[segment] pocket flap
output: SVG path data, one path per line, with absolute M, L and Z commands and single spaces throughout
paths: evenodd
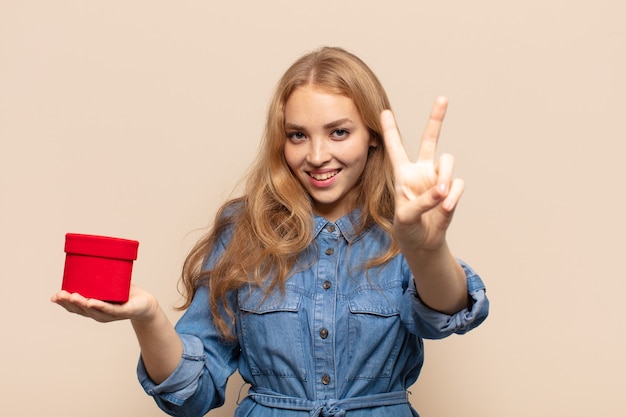
M 302 298 L 302 294 L 291 289 L 286 289 L 284 293 L 279 290 L 274 291 L 270 294 L 266 295 L 263 289 L 259 288 L 249 292 L 244 290 L 239 292 L 239 306 L 241 310 L 251 313 L 261 314 L 280 311 L 295 312 L 299 310 Z
M 399 301 L 395 294 L 396 288 L 392 288 L 386 290 L 372 289 L 365 291 L 359 291 L 351 296 L 348 301 L 350 310 L 352 313 L 359 314 L 370 314 L 387 317 L 399 314 Z M 401 294 L 402 289 L 401 287 L 397 287 L 397 291 Z

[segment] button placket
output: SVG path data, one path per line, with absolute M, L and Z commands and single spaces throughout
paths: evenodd
M 338 246 L 341 242 L 340 234 L 335 224 L 327 224 L 317 238 L 317 243 L 321 249 L 318 255 L 317 271 L 318 289 L 315 299 L 315 314 L 314 325 L 317 330 L 313 343 L 314 350 L 313 354 L 317 385 L 320 395 L 328 396 L 332 398 L 336 387 L 331 376 L 335 374 L 335 359 L 334 344 L 329 337 L 335 326 L 335 308 L 336 298 L 334 282 L 336 278 L 339 251 Z

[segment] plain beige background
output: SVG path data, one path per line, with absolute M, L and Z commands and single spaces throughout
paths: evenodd
M 342 46 L 360 55 L 380 77 L 389 94 L 409 149 L 414 153 L 433 99 L 443 93 L 451 98 L 440 149 L 458 157 L 457 173 L 468 185 L 449 235 L 455 254 L 471 263 L 485 279 L 492 305 L 489 321 L 470 335 L 426 343 L 426 364 L 420 380 L 412 389 L 411 400 L 423 416 L 625 416 L 626 368 L 624 221 L 626 57 L 626 7 L 621 0 L 570 1 L 554 0 L 448 2 L 335 0 L 266 2 L 1 0 L 0 9 L 0 240 L 2 341 L 0 345 L 0 414 L 14 416 L 163 416 L 136 381 L 137 344 L 128 323 L 99 324 L 65 312 L 48 301 L 61 284 L 65 232 L 104 234 L 141 240 L 140 251 L 133 280 L 158 296 L 173 321 L 181 314 L 171 309 L 179 300 L 176 283 L 184 255 L 210 221 L 215 210 L 231 193 L 255 154 L 270 93 L 281 74 L 300 54 L 325 44 Z M 226 406 L 211 416 L 231 416 L 241 380 L 233 379 Z

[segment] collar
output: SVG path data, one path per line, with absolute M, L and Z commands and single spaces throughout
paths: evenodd
M 336 226 L 339 230 L 339 234 L 344 237 L 349 244 L 351 244 L 360 238 L 364 233 L 359 234 L 356 229 L 360 220 L 361 214 L 361 209 L 356 209 L 351 212 L 343 216 L 333 223 L 322 217 L 314 214 L 315 227 L 314 232 L 314 238 L 316 238 L 321 231 L 326 227 L 332 225 Z

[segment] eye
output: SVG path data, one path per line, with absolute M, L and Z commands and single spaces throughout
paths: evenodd
M 332 132 L 331 136 L 336 139 L 344 139 L 349 135 L 349 131 L 344 129 L 337 129 Z
M 303 140 L 307 137 L 306 136 L 304 133 L 297 131 L 293 131 L 295 132 L 287 132 L 287 138 L 292 141 L 294 142 L 298 142 Z

